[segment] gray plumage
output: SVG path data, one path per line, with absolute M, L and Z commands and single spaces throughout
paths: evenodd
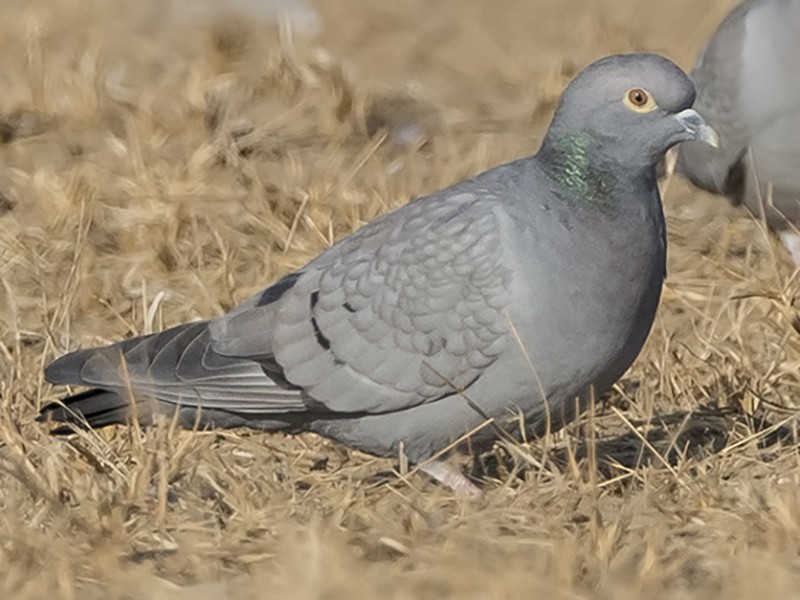
M 178 409 L 184 425 L 247 426 L 269 430 L 313 431 L 375 455 L 395 455 L 402 446 L 411 462 L 423 462 L 490 417 L 516 435 L 520 427 L 506 423 L 522 414 L 531 431 L 540 431 L 549 419 L 554 429 L 573 416 L 576 398 L 583 404 L 592 385 L 600 392 L 622 375 L 640 351 L 654 318 L 665 271 L 666 240 L 654 168 L 671 145 L 690 139 L 710 139 L 714 136 L 692 109 L 694 89 L 686 75 L 669 60 L 653 55 L 626 55 L 604 58 L 585 69 L 565 91 L 540 151 L 413 202 L 370 223 L 226 315 L 98 349 L 80 350 L 59 359 L 45 369 L 48 381 L 94 388 L 43 409 L 41 418 L 95 425 L 126 420 L 132 391 L 139 421 Z M 498 437 L 495 428 L 485 427 L 471 437 L 472 448 L 483 448 Z M 638 88 L 654 101 L 643 110 L 630 104 L 629 95 Z M 434 475 L 456 487 L 467 483 L 437 471 Z
M 800 0 L 747 0 L 735 8 L 721 23 L 698 58 L 692 74 L 698 93 L 695 109 L 719 132 L 720 149 L 694 143 L 685 144 L 680 151 L 678 169 L 696 185 L 711 192 L 726 195 L 736 203 L 744 203 L 753 214 L 765 217 L 770 227 L 779 233 L 795 264 L 800 267 L 800 239 L 795 233 L 800 221 L 800 59 Z

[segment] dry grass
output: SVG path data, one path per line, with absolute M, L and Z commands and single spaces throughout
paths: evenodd
M 219 313 L 360 225 L 415 196 L 534 149 L 560 91 L 574 71 L 604 53 L 636 49 L 662 51 L 686 66 L 730 1 L 506 0 L 502 3 L 354 0 L 319 1 L 323 30 L 310 41 L 244 22 L 184 23 L 152 17 L 157 3 L 72 0 L 3 0 L 0 10 L 0 594 L 3 598 L 517 598 L 739 598 L 800 596 L 800 467 L 794 433 L 800 350 L 794 280 L 781 249 L 747 216 L 671 180 L 666 199 L 670 238 L 669 276 L 659 317 L 645 351 L 602 406 L 563 433 L 525 447 L 501 448 L 482 462 L 487 491 L 481 501 L 458 500 L 417 474 L 403 480 L 390 473 L 397 465 L 348 451 L 311 435 L 294 438 L 243 431 L 192 433 L 161 427 L 142 432 L 123 428 L 54 440 L 32 419 L 40 405 L 59 394 L 41 381 L 42 366 L 57 353 Z

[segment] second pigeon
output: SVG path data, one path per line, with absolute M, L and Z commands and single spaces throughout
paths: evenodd
M 719 149 L 696 143 L 685 144 L 680 151 L 678 169 L 696 185 L 714 193 L 726 195 L 736 204 L 743 203 L 756 217 L 765 219 L 770 228 L 778 234 L 789 253 L 795 268 L 800 266 L 800 81 L 800 0 L 745 0 L 724 19 L 698 58 L 692 73 L 698 92 L 696 110 L 720 133 Z

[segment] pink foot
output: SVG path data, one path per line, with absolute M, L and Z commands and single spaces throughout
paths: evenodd
M 438 461 L 430 461 L 421 467 L 420 470 L 446 487 L 450 489 L 458 495 L 474 498 L 482 496 L 482 491 L 454 467 L 446 463 Z

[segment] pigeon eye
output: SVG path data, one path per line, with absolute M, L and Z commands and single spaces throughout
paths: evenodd
M 631 103 L 635 105 L 640 107 L 645 105 L 648 100 L 648 96 L 647 92 L 639 88 L 634 88 L 628 92 L 628 97 Z
M 649 112 L 656 108 L 656 104 L 648 92 L 641 88 L 632 88 L 627 93 L 624 99 L 627 107 L 637 112 Z

